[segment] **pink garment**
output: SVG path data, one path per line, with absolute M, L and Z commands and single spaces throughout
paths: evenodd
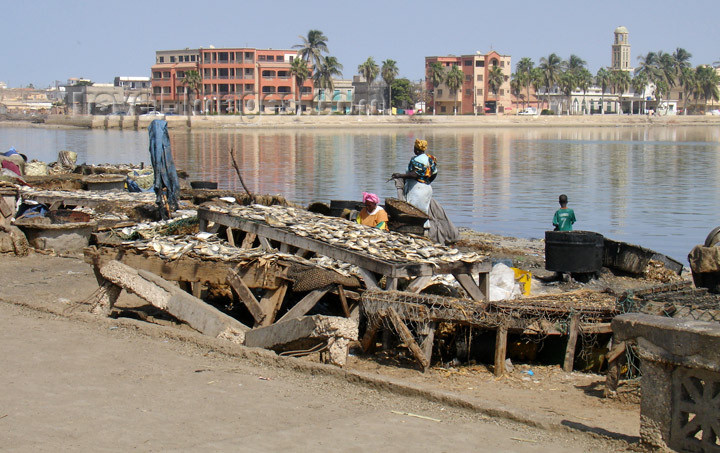
M 8 160 L 3 160 L 1 166 L 1 168 L 5 168 L 15 173 L 19 176 L 21 176 L 21 171 L 19 167 L 14 163 Z
M 380 202 L 379 197 L 375 194 L 371 193 L 363 192 L 363 203 L 369 202 L 377 204 Z

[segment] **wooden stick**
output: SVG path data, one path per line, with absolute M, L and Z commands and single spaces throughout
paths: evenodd
M 252 198 L 252 194 L 251 193 L 245 184 L 243 179 L 241 173 L 239 166 L 237 162 L 236 157 L 234 150 L 234 148 L 231 148 L 230 153 L 232 159 L 232 163 L 235 170 L 244 189 L 250 198 Z
M 568 340 L 564 362 L 563 366 L 563 370 L 567 372 L 572 372 L 574 363 L 574 358 L 579 327 L 579 316 L 576 314 L 571 316 L 568 331 Z

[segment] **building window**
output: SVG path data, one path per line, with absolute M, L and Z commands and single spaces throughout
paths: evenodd
M 504 95 L 504 89 L 500 89 L 499 91 L 499 95 L 502 96 Z
M 161 94 L 161 87 L 156 87 L 158 86 L 154 87 L 153 88 L 153 94 Z
M 179 94 L 184 94 L 185 92 L 185 87 L 183 86 L 177 86 L 176 89 L 176 93 Z
M 347 99 L 345 100 L 352 100 L 353 95 L 352 90 L 347 90 Z
M 254 88 L 253 84 L 246 84 L 245 87 L 245 92 L 253 92 Z
M 171 77 L 170 74 L 169 70 L 168 72 L 163 72 L 163 78 L 168 79 Z
M 472 80 L 472 75 L 465 75 L 465 81 L 467 82 L 471 82 Z
M 465 91 L 465 95 L 467 96 L 471 96 L 472 94 L 472 89 L 466 89 Z
M 475 66 L 478 67 L 484 67 L 484 61 L 480 60 L 477 60 Z
M 444 95 L 443 94 L 443 90 L 442 89 L 438 89 L 437 91 L 437 95 L 440 96 Z
M 288 86 L 279 86 L 277 91 L 279 92 L 277 93 L 291 93 L 291 88 Z
M 153 72 L 153 78 L 156 79 L 160 79 L 161 77 L 161 72 L 157 71 L 155 72 Z
M 483 80 L 483 76 L 482 74 L 478 74 L 476 78 L 477 82 L 482 82 Z
M 500 66 L 503 67 L 505 66 L 505 63 L 502 59 L 500 62 Z
M 171 92 L 171 88 L 169 87 L 162 87 L 162 90 L 163 94 L 170 94 Z
M 160 63 L 164 63 L 164 58 L 165 57 L 161 56 L 159 57 L 158 58 L 158 62 Z
M 446 112 L 446 108 L 445 106 L 441 106 L 440 111 L 442 112 L 440 113 L 444 113 Z
M 258 55 L 258 61 L 266 61 L 266 56 L 264 55 Z
M 483 93 L 483 89 L 477 89 L 476 92 L 476 94 L 481 96 Z
M 449 67 L 450 65 L 449 61 L 448 63 L 447 61 L 445 64 L 446 67 Z
M 170 56 L 170 62 L 173 63 L 176 61 L 176 60 L 175 56 Z
M 303 86 L 301 90 L 302 95 L 303 94 L 307 94 L 312 92 L 312 87 L 304 86 Z
M 193 55 L 189 58 L 191 58 L 191 62 L 195 62 L 196 61 L 196 57 L 197 56 Z
M 177 73 L 176 75 L 178 79 L 181 79 L 185 77 L 185 72 L 183 71 L 177 71 Z
M 275 57 L 271 55 L 268 55 L 267 57 L 267 61 L 269 62 L 271 61 L 275 61 Z
M 275 87 L 273 86 L 266 86 L 262 87 L 262 93 L 275 93 Z
M 464 60 L 464 66 L 472 66 L 472 60 Z

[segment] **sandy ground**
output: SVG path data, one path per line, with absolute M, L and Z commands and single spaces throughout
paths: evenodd
M 0 256 L 0 271 L 4 277 L 0 297 L 0 378 L 6 390 L 0 394 L 0 445 L 10 450 L 103 449 L 179 450 L 196 449 L 259 451 L 275 451 L 288 448 L 294 451 L 374 451 L 384 447 L 401 451 L 421 448 L 427 451 L 621 451 L 637 441 L 640 409 L 632 400 L 612 401 L 600 398 L 604 376 L 562 372 L 558 367 L 532 367 L 533 377 L 527 374 L 529 367 L 517 366 L 509 376 L 496 379 L 485 367 L 435 368 L 424 374 L 408 366 L 389 366 L 377 358 L 352 356 L 347 370 L 350 377 L 309 370 L 300 371 L 291 363 L 310 362 L 316 359 L 241 359 L 233 357 L 236 346 L 218 345 L 183 326 L 160 326 L 126 318 L 107 319 L 88 314 L 84 302 L 97 287 L 90 266 L 79 259 L 32 254 L 24 258 Z M 388 390 L 376 390 L 351 377 L 355 373 L 369 375 L 429 392 L 428 398 L 402 396 Z M 485 410 L 463 410 L 432 397 L 433 392 L 441 392 Z M 506 411 L 551 430 L 542 430 L 488 415 Z M 122 294 L 120 304 L 138 304 L 134 297 Z M 406 412 L 432 418 L 436 421 L 391 412 Z

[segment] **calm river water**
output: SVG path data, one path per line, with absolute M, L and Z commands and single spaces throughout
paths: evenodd
M 557 195 L 566 192 L 578 219 L 574 229 L 595 231 L 613 239 L 630 242 L 662 252 L 684 262 L 693 245 L 703 242 L 708 232 L 720 223 L 720 128 L 703 126 L 677 127 L 436 129 L 331 130 L 223 131 L 170 131 L 176 166 L 189 172 L 192 180 L 214 180 L 223 188 L 242 190 L 230 161 L 229 150 L 234 147 L 242 161 L 243 177 L 252 192 L 278 194 L 305 205 L 311 201 L 360 199 L 362 191 L 376 192 L 381 198 L 395 196 L 394 185 L 387 181 L 391 173 L 403 171 L 412 155 L 412 143 L 416 137 L 429 140 L 429 152 L 439 159 L 439 176 L 433 184 L 435 196 L 457 225 L 493 233 L 527 238 L 543 237 L 558 206 Z M 147 131 L 61 130 L 1 127 L 0 150 L 13 146 L 35 160 L 56 161 L 58 150 L 69 149 L 78 153 L 80 163 L 149 163 Z

